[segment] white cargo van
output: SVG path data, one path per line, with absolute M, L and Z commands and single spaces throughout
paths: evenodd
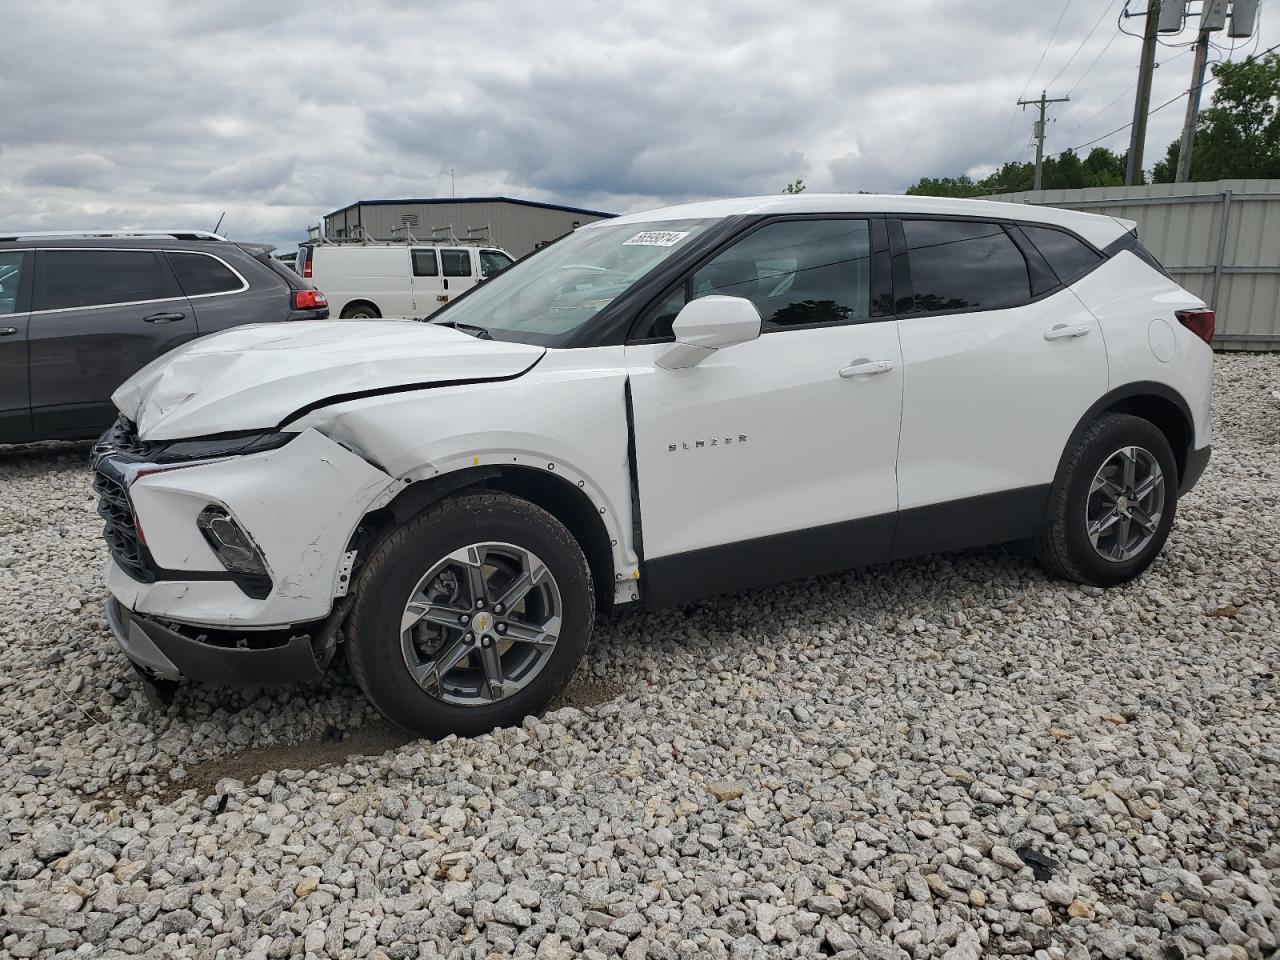
M 500 248 L 465 242 L 438 243 L 409 240 L 381 241 L 326 241 L 322 239 L 300 244 L 296 270 L 325 293 L 334 315 L 344 318 L 427 317 L 487 277 L 493 276 L 513 262 L 513 258 Z

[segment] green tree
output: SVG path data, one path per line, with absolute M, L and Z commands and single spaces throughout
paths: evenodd
M 797 178 L 796 180 L 786 185 L 783 192 L 785 194 L 797 194 L 802 193 L 806 188 L 803 178 Z
M 1123 185 L 1126 157 L 1097 146 L 1083 160 L 1071 149 L 1045 159 L 1042 174 L 1043 189 L 1069 189 L 1094 186 Z M 1034 164 L 1030 162 L 1009 162 L 990 175 L 976 182 L 968 176 L 936 178 L 925 177 L 907 190 L 907 194 L 952 197 L 975 197 L 1032 190 L 1034 183 Z
M 1212 69 L 1218 85 L 1213 94 L 1211 106 L 1198 115 L 1189 179 L 1196 181 L 1232 178 L 1280 178 L 1280 53 L 1271 53 L 1261 58 L 1215 65 Z M 1170 144 L 1164 157 L 1153 169 L 1153 182 L 1174 182 L 1181 143 L 1180 138 Z

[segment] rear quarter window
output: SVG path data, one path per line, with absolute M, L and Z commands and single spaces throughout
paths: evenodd
M 1097 266 L 1104 259 L 1081 240 L 1066 232 L 1046 227 L 1029 226 L 1024 224 L 1021 229 L 1040 253 L 1063 284 L 1069 284 Z
M 200 253 L 167 252 L 166 256 L 186 296 L 200 296 L 234 292 L 243 289 L 246 285 L 239 276 L 218 259 Z

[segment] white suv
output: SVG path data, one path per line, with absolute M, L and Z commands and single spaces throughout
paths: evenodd
M 122 416 L 97 447 L 93 464 L 111 551 L 109 619 L 124 651 L 150 680 L 283 681 L 320 676 L 341 646 L 367 697 L 392 720 L 419 734 L 475 733 L 535 712 L 565 685 L 586 649 L 597 611 L 636 601 L 658 606 L 921 553 L 1009 541 L 1030 541 L 1053 574 L 1104 587 L 1134 578 L 1153 561 L 1170 531 L 1178 496 L 1196 482 L 1209 457 L 1212 312 L 1163 273 L 1124 220 L 1046 208 L 895 196 L 803 196 L 707 201 L 587 225 L 469 292 L 435 320 L 242 327 L 186 345 L 144 369 L 114 395 Z

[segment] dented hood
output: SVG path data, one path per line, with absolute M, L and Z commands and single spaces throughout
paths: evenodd
M 169 440 L 276 427 L 296 411 L 372 391 L 514 377 L 530 368 L 545 352 L 541 346 L 479 339 L 448 327 L 413 321 L 336 321 L 247 325 L 191 341 L 154 361 L 119 387 L 112 398 L 118 409 L 136 424 L 143 440 Z

